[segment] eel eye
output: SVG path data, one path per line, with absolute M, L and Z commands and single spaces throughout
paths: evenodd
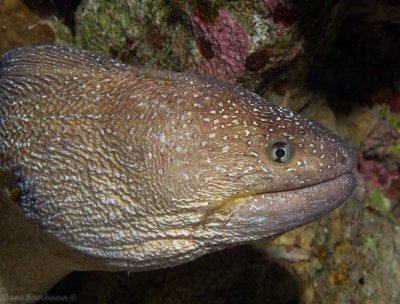
M 276 140 L 271 143 L 268 147 L 268 152 L 271 159 L 276 162 L 280 164 L 283 164 L 287 162 L 292 158 L 293 154 L 293 149 L 292 147 L 287 141 L 283 140 Z

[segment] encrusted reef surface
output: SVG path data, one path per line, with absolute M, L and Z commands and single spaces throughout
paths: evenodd
M 322 219 L 268 242 L 263 242 L 210 255 L 191 263 L 174 268 L 144 273 L 89 273 L 72 275 L 53 289 L 51 294 L 78 293 L 81 303 L 355 303 L 397 303 L 400 298 L 400 143 L 400 5 L 397 1 L 305 0 L 245 0 L 241 1 L 207 0 L 123 0 L 119 1 L 85 0 L 77 7 L 74 21 L 54 20 L 58 16 L 71 16 L 70 12 L 47 14 L 53 20 L 40 20 L 35 16 L 12 19 L 26 10 L 12 8 L 14 1 L 4 0 L 0 5 L 2 17 L 1 31 L 14 34 L 3 35 L 1 51 L 23 44 L 58 42 L 88 49 L 132 63 L 172 70 L 195 72 L 238 83 L 262 95 L 272 102 L 294 109 L 334 130 L 354 147 L 354 155 L 358 162 L 358 184 L 352 198 L 344 205 Z M 32 29 L 41 30 L 33 35 Z
M 267 70 L 294 59 L 301 49 L 295 28 L 290 26 L 295 22 L 295 8 L 290 4 L 284 4 L 273 1 L 181 1 L 168 0 L 140 1 L 126 0 L 113 2 L 90 0 L 80 6 L 76 14 L 77 25 L 75 42 L 79 46 L 132 61 L 181 70 L 192 71 L 230 81 L 235 81 L 241 77 L 245 77 L 248 71 Z
M 7 0 L 2 0 L 0 3 L 0 53 L 2 53 L 16 47 L 25 45 L 42 43 L 42 44 L 54 42 L 54 31 L 48 26 L 47 21 L 42 19 L 29 10 L 21 1 Z

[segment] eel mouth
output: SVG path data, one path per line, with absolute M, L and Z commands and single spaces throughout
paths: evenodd
M 345 176 L 349 176 L 353 177 L 351 186 L 352 186 L 352 191 L 354 190 L 355 184 L 355 175 L 353 171 L 348 171 L 346 172 L 331 178 L 326 179 L 317 183 L 310 185 L 305 185 L 301 187 L 291 188 L 283 190 L 272 191 L 261 193 L 254 195 L 255 196 L 264 194 L 268 195 L 269 194 L 286 192 L 290 192 L 305 189 L 311 189 L 315 187 L 319 187 L 322 185 L 329 185 L 329 183 L 336 180 L 339 181 Z
M 248 222 L 267 221 L 271 224 L 279 226 L 283 225 L 288 229 L 302 225 L 318 218 L 324 215 L 337 207 L 349 198 L 355 187 L 355 176 L 353 172 L 348 172 L 334 178 L 320 182 L 320 183 L 300 188 L 289 189 L 284 191 L 262 193 L 240 198 L 240 202 L 229 205 L 231 219 L 240 222 Z

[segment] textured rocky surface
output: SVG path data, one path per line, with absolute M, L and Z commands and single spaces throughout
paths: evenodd
M 45 21 L 33 13 L 19 0 L 2 0 L 0 3 L 0 54 L 13 48 L 25 45 L 34 44 L 39 44 L 52 43 L 54 40 L 54 32 Z

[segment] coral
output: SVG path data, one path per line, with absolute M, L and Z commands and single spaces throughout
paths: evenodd
M 75 14 L 76 22 L 76 34 L 74 45 L 121 59 L 126 62 L 159 67 L 181 71 L 194 71 L 230 81 L 240 81 L 249 88 L 255 88 L 261 81 L 260 75 L 266 71 L 277 70 L 302 55 L 302 47 L 295 24 L 298 16 L 294 5 L 285 4 L 265 5 L 260 1 L 245 0 L 239 2 L 200 0 L 191 1 L 175 0 L 163 0 L 145 1 L 123 0 L 115 2 L 102 0 L 89 0 L 82 2 Z
M 398 256 L 400 249 L 399 226 L 393 225 L 388 214 L 400 209 L 398 201 L 400 197 L 399 159 L 400 147 L 400 120 L 397 116 L 353 105 L 359 103 L 364 105 L 387 104 L 392 112 L 399 112 L 399 64 L 398 57 L 400 45 L 400 6 L 396 1 L 306 0 L 302 1 L 282 0 L 245 0 L 241 1 L 207 0 L 186 1 L 180 0 L 122 1 L 88 0 L 82 3 L 77 13 L 77 35 L 74 45 L 87 48 L 131 62 L 171 69 L 202 72 L 225 79 L 236 80 L 266 97 L 321 120 L 328 126 L 346 137 L 358 152 L 359 168 L 358 184 L 353 199 L 329 216 L 258 247 L 265 255 L 277 261 L 293 274 L 300 285 L 295 297 L 288 299 L 305 303 L 397 303 L 399 298 L 400 266 Z M 198 297 L 199 289 L 194 288 L 193 295 L 179 289 L 180 284 L 169 281 L 175 270 L 177 280 L 184 283 L 220 289 L 218 294 L 224 294 L 227 285 L 217 285 L 220 277 L 214 277 L 216 267 L 210 267 L 209 274 L 197 276 L 195 269 L 203 269 L 201 262 L 181 267 L 194 267 L 185 275 L 173 268 L 164 276 L 158 273 L 143 285 L 140 274 L 90 274 L 110 277 L 106 282 L 99 279 L 92 290 L 103 292 L 110 296 L 110 304 L 118 296 L 129 298 L 157 295 L 160 302 L 166 298 L 181 299 L 184 304 Z M 116 276 L 122 283 L 128 278 L 138 278 L 121 291 L 118 285 L 110 290 L 111 282 L 117 281 Z M 244 271 L 238 273 L 237 277 L 255 277 L 246 266 Z M 234 37 L 230 40 L 218 33 L 218 28 L 227 35 L 232 32 Z M 203 285 L 203 278 L 215 278 L 210 285 Z M 233 282 L 239 291 L 243 287 L 243 282 Z M 281 282 L 281 276 L 273 272 L 276 282 Z M 249 303 L 256 303 L 250 294 L 246 298 Z M 148 289 L 154 285 L 159 288 L 158 293 Z M 259 271 L 269 273 L 267 269 L 256 266 Z M 247 35 L 247 44 L 238 38 Z M 240 258 L 244 262 L 255 261 L 249 258 Z M 255 287 L 260 281 L 249 280 Z M 233 264 L 225 269 L 235 271 Z M 200 292 L 207 295 L 207 287 Z
M 262 0 L 262 3 L 274 22 L 276 31 L 280 34 L 282 34 L 286 28 L 292 25 L 296 19 L 297 11 L 295 7 L 286 4 L 279 0 Z
M 199 49 L 204 58 L 195 67 L 195 71 L 201 74 L 223 79 L 230 81 L 234 81 L 244 73 L 249 41 L 247 35 L 242 27 L 231 17 L 227 11 L 221 10 L 218 17 L 214 22 L 207 22 L 195 14 L 191 16 L 192 30 Z
M 81 4 L 76 13 L 76 32 L 75 45 L 110 56 L 119 58 L 127 62 L 160 67 L 180 70 L 184 67 L 188 67 L 193 60 L 191 43 L 192 37 L 189 26 L 188 16 L 183 9 L 185 5 L 177 1 L 158 0 L 154 1 L 145 1 L 123 0 L 119 1 L 89 0 Z
M 391 112 L 393 112 L 400 113 L 400 92 L 388 86 L 384 87 L 383 87 L 372 93 L 371 98 L 369 104 L 372 106 L 379 105 L 383 105 L 385 104 L 389 106 Z
M 382 120 L 376 127 L 370 135 L 364 140 L 362 149 L 363 149 L 365 155 L 369 157 L 373 157 L 382 159 L 383 158 L 388 157 L 387 152 L 388 148 L 397 142 L 399 138 L 399 134 L 393 126 L 389 122 Z
M 384 164 L 379 161 L 375 159 L 369 159 L 359 158 L 359 171 L 367 183 L 367 189 L 372 190 L 378 188 L 388 190 L 391 186 L 393 181 L 400 178 L 400 173 L 398 169 L 390 170 Z
M 370 192 L 368 197 L 373 206 L 377 201 L 378 196 L 376 191 L 379 191 L 382 198 L 389 197 L 391 204 L 390 210 L 394 208 L 400 203 L 400 155 L 396 155 L 397 149 L 400 145 L 400 132 L 394 127 L 398 125 L 393 115 L 389 113 L 384 108 L 381 112 L 382 120 L 368 137 L 364 141 L 361 148 L 363 150 L 358 159 L 359 163 L 358 170 L 366 182 L 367 190 Z M 398 120 L 400 123 L 400 116 Z

